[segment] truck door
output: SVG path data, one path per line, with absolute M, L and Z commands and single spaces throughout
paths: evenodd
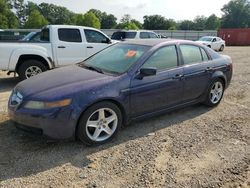
M 82 40 L 80 29 L 74 28 L 59 28 L 58 31 L 58 40 L 55 42 L 54 51 L 56 54 L 55 58 L 56 56 L 57 63 L 59 66 L 63 66 L 77 63 L 83 61 L 86 57 L 85 45 L 83 43 L 83 38 Z
M 111 41 L 109 38 L 100 32 L 95 30 L 89 29 L 84 29 L 84 31 L 87 43 L 86 46 L 86 53 L 88 57 L 107 47 L 110 45 Z

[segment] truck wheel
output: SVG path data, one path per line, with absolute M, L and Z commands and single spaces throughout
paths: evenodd
M 41 62 L 37 60 L 27 60 L 23 62 L 22 63 L 18 69 L 17 71 L 19 76 L 22 80 L 24 80 L 41 73 L 46 71 L 47 69 L 47 67 Z

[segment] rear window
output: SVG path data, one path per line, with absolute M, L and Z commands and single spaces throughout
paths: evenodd
M 202 58 L 200 48 L 196 46 L 192 45 L 181 45 L 180 47 L 182 54 L 184 62 L 184 64 L 190 64 L 200 62 L 202 62 Z
M 136 34 L 136 32 L 114 32 L 112 36 L 111 35 L 111 39 L 118 40 L 127 39 L 131 39 L 135 38 Z
M 80 31 L 79 29 L 58 29 L 58 36 L 60 41 L 71 42 L 82 42 Z
M 42 30 L 40 36 L 40 40 L 45 42 L 49 42 L 50 40 L 50 33 L 48 28 L 46 28 Z

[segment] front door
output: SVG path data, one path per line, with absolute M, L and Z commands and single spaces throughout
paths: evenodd
M 183 82 L 182 78 L 183 72 L 183 68 L 178 66 L 178 58 L 175 44 L 174 45 L 163 47 L 156 51 L 144 64 L 141 68 L 147 68 L 152 67 L 157 69 L 157 74 L 153 76 L 144 77 L 143 79 L 137 79 L 136 76 L 131 80 L 131 86 L 130 88 L 131 92 L 130 99 L 131 113 L 132 117 L 138 116 L 155 111 L 157 111 L 168 107 L 173 106 L 181 102 L 182 98 Z
M 82 41 L 81 33 L 79 29 L 64 28 L 60 28 L 59 30 L 58 28 L 58 39 L 53 46 L 56 53 L 57 64 L 60 66 L 63 66 L 77 63 L 83 61 L 86 55 L 85 48 L 85 47 Z
M 87 43 L 86 46 L 86 52 L 88 57 L 107 47 L 110 45 L 110 39 L 105 36 L 105 35 L 98 31 L 90 29 L 84 29 L 84 31 Z

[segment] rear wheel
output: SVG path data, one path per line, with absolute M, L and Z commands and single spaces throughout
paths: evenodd
M 18 69 L 17 71 L 19 76 L 22 80 L 27 79 L 31 77 L 41 73 L 47 70 L 47 67 L 41 62 L 37 60 L 27 60 L 23 62 L 22 63 Z
M 223 96 L 224 92 L 224 84 L 222 80 L 221 79 L 217 79 L 213 81 L 208 90 L 207 96 L 206 97 L 205 104 L 212 107 L 218 105 L 220 102 Z
M 77 130 L 77 135 L 79 139 L 83 142 L 88 145 L 93 145 L 102 144 L 109 141 L 110 140 L 116 135 L 121 126 L 122 121 L 122 117 L 120 109 L 114 104 L 110 102 L 102 102 L 94 105 L 87 109 L 84 113 L 79 122 Z

